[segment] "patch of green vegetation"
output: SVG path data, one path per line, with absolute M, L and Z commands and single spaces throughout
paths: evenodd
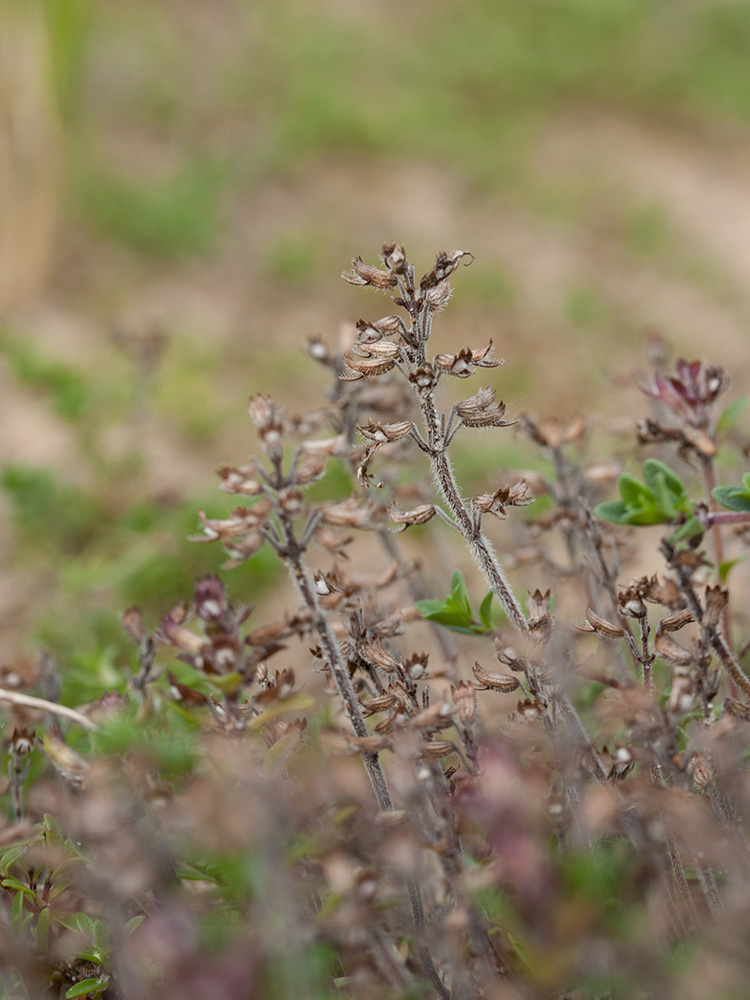
M 267 272 L 279 284 L 290 287 L 307 283 L 319 273 L 320 249 L 320 234 L 311 232 L 298 232 L 279 237 L 268 246 L 264 265 Z
M 564 316 L 573 326 L 585 328 L 596 326 L 606 326 L 612 316 L 612 309 L 610 304 L 598 288 L 587 284 L 573 286 L 567 293 L 563 307 Z
M 624 222 L 624 240 L 626 248 L 630 254 L 637 258 L 650 259 L 661 256 L 675 245 L 674 235 L 667 212 L 663 205 L 653 203 L 633 207 L 626 215 Z
M 157 180 L 138 181 L 110 169 L 84 168 L 75 179 L 75 201 L 85 220 L 99 233 L 134 249 L 163 259 L 172 260 L 204 254 L 214 247 L 221 228 L 224 196 L 228 183 L 227 169 L 213 159 L 201 157 L 188 162 L 168 176 Z
M 74 423 L 84 416 L 91 405 L 94 389 L 89 379 L 72 366 L 64 362 L 44 357 L 28 339 L 22 339 L 0 332 L 0 352 L 5 358 L 15 378 L 22 384 L 39 389 L 50 397 L 54 412 L 64 420 Z
M 214 345 L 204 343 L 186 335 L 173 338 L 162 362 L 151 405 L 162 415 L 172 420 L 183 434 L 196 443 L 204 443 L 210 441 L 218 430 L 227 414 L 222 402 L 223 394 L 217 390 L 215 382 L 224 366 L 224 358 Z
M 5 464 L 0 472 L 0 486 L 11 502 L 13 519 L 19 532 L 40 551 L 48 551 L 51 546 L 68 555 L 79 552 L 92 542 L 98 532 L 109 524 L 109 517 L 99 501 L 85 490 L 63 482 L 48 470 L 17 464 Z
M 460 288 L 462 302 L 495 307 L 505 310 L 511 309 L 516 299 L 516 288 L 514 280 L 507 270 L 497 261 L 480 263 L 476 262 L 461 275 Z

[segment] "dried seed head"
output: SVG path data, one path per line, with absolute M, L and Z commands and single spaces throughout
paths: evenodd
M 512 676 L 495 674 L 487 671 L 476 661 L 473 670 L 476 680 L 475 686 L 479 690 L 494 690 L 503 693 L 509 693 L 517 689 L 520 685 L 518 679 Z
M 315 335 L 308 338 L 306 350 L 308 355 L 314 360 L 322 364 L 331 364 L 333 360 L 331 356 L 326 341 L 319 335 Z
M 451 686 L 451 693 L 455 707 L 455 715 L 457 719 L 465 723 L 472 723 L 475 721 L 477 704 L 475 687 L 467 682 L 461 681 L 457 687 Z
M 683 715 L 691 711 L 695 703 L 695 681 L 691 672 L 685 667 L 677 666 L 673 672 L 672 677 L 672 684 L 668 704 L 669 711 L 675 715 Z
M 544 593 L 537 589 L 533 592 L 527 593 L 527 610 L 530 619 L 540 618 L 548 615 L 552 601 L 551 596 L 551 592 L 548 588 Z
M 217 575 L 207 575 L 195 581 L 194 605 L 197 616 L 206 622 L 216 622 L 223 618 L 229 610 L 227 605 L 224 584 Z
M 659 626 L 656 633 L 654 641 L 654 647 L 659 656 L 676 665 L 681 666 L 688 666 L 693 660 L 693 654 L 680 645 L 675 641 Z
M 224 466 L 217 471 L 221 481 L 219 489 L 226 493 L 253 496 L 259 496 L 263 491 L 263 485 L 260 478 L 260 467 L 253 458 L 250 462 L 240 467 Z
M 383 424 L 376 422 L 369 418 L 367 425 L 357 425 L 357 428 L 363 436 L 369 440 L 380 444 L 389 443 L 403 439 L 409 435 L 413 428 L 413 421 L 403 421 Z
M 387 289 L 395 287 L 397 283 L 397 278 L 391 269 L 384 271 L 364 263 L 360 255 L 352 259 L 352 272 L 343 272 L 341 276 L 348 282 L 355 285 L 366 286 L 368 285 L 380 289 Z
M 419 287 L 422 292 L 434 287 L 447 278 L 456 270 L 462 258 L 467 257 L 472 258 L 466 264 L 470 264 L 474 258 L 470 252 L 464 251 L 453 251 L 449 253 L 442 251 L 437 256 L 435 266 L 421 278 Z
M 347 370 L 339 377 L 344 381 L 356 381 L 365 377 L 376 377 L 387 373 L 394 367 L 395 361 L 391 359 L 378 357 L 362 358 L 349 354 L 346 358 Z
M 395 242 L 390 244 L 383 244 L 381 255 L 383 262 L 388 269 L 395 274 L 401 274 L 405 273 L 408 263 L 404 246 Z
M 523 657 L 519 653 L 513 646 L 504 646 L 500 638 L 496 637 L 493 641 L 495 646 L 497 659 L 511 670 L 522 672 L 526 670 L 529 666 L 528 661 Z
M 728 590 L 720 585 L 706 587 L 705 602 L 705 610 L 702 624 L 705 627 L 715 627 L 718 625 L 723 612 L 727 605 L 729 597 Z
M 688 764 L 688 770 L 696 786 L 701 790 L 705 790 L 711 787 L 715 781 L 715 769 L 709 756 L 703 753 L 694 753 Z
M 402 511 L 394 502 L 388 506 L 387 510 L 390 518 L 395 522 L 403 526 L 400 530 L 404 530 L 410 526 L 423 524 L 428 522 L 436 513 L 434 505 L 429 504 L 421 505 L 409 511 Z
M 9 742 L 8 751 L 13 757 L 23 757 L 28 755 L 31 751 L 36 741 L 36 733 L 32 730 L 30 733 L 26 726 L 20 728 L 15 727 L 13 731 Z
M 455 745 L 450 741 L 432 741 L 419 744 L 418 753 L 419 759 L 428 762 L 434 762 L 446 756 L 455 751 Z
M 692 613 L 687 609 L 682 609 L 666 616 L 660 623 L 658 627 L 661 631 L 672 632 L 677 631 L 694 620 Z
M 427 675 L 428 655 L 425 651 L 420 653 L 414 653 L 405 660 L 404 665 L 404 670 L 410 680 L 414 681 L 422 679 Z
M 141 608 L 137 606 L 132 606 L 125 611 L 121 617 L 121 622 L 133 642 L 140 643 L 145 637 L 146 633 L 143 621 L 142 612 Z M 20 679 L 16 684 L 9 683 L 7 672 L 3 678 L 3 686 L 19 686 Z
M 362 530 L 376 530 L 382 526 L 383 516 L 382 509 L 371 501 L 363 501 L 354 495 L 344 500 L 328 504 L 321 505 L 321 522 L 330 526 L 358 528 Z M 316 531 L 316 538 L 320 539 L 318 531 Z
M 502 520 L 508 516 L 506 508 L 510 506 L 526 506 L 534 502 L 534 497 L 529 489 L 525 480 L 521 480 L 513 485 L 502 487 L 492 494 L 485 494 L 474 497 L 472 501 L 474 507 L 483 513 L 488 513 Z
M 414 371 L 409 373 L 408 378 L 421 394 L 429 393 L 437 381 L 437 377 L 433 369 L 430 365 L 421 365 Z
M 586 619 L 582 626 L 577 627 L 583 631 L 594 631 L 608 638 L 621 638 L 624 634 L 624 629 L 612 623 L 600 616 L 589 606 L 587 609 Z
M 424 301 L 432 311 L 440 311 L 448 301 L 452 293 L 452 289 L 449 281 L 445 279 L 424 291 Z
M 402 663 L 385 649 L 382 643 L 377 640 L 364 642 L 358 646 L 358 651 L 365 661 L 387 672 L 400 672 L 402 668 Z

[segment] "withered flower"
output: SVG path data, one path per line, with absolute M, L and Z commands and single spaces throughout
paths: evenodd
M 585 621 L 576 627 L 581 631 L 592 632 L 596 632 L 608 638 L 621 638 L 624 634 L 624 629 L 621 627 L 610 622 L 597 614 L 590 605 L 587 609 Z
M 672 684 L 668 704 L 668 709 L 672 714 L 683 715 L 691 711 L 695 703 L 695 679 L 692 673 L 684 666 L 676 666 L 672 676 Z
M 706 587 L 705 600 L 705 609 L 702 623 L 704 627 L 717 627 L 728 602 L 729 598 L 728 590 L 720 585 L 712 586 Z
M 368 345 L 389 337 L 399 336 L 404 338 L 406 334 L 406 327 L 402 319 L 397 316 L 387 316 L 375 321 L 359 319 L 356 324 L 357 338 L 357 345 Z
M 488 386 L 480 389 L 472 396 L 456 404 L 455 409 L 456 414 L 466 426 L 479 428 L 493 426 L 509 426 L 517 422 L 515 420 L 505 420 L 506 405 L 502 400 L 495 405 L 495 390 Z
M 342 273 L 341 277 L 352 285 L 369 286 L 381 289 L 387 289 L 395 287 L 397 283 L 397 277 L 390 268 L 384 271 L 364 263 L 359 255 L 352 259 L 352 271 L 346 271 Z
M 547 418 L 537 421 L 528 416 L 524 416 L 523 423 L 533 440 L 541 446 L 556 450 L 560 448 L 562 444 L 575 442 L 584 434 L 588 426 L 586 418 L 582 414 L 578 414 L 566 426 L 556 417 Z
M 362 435 L 369 440 L 379 444 L 389 443 L 400 440 L 408 436 L 414 426 L 412 421 L 403 421 L 383 424 L 376 422 L 369 418 L 367 425 L 357 425 L 357 428 Z
M 383 517 L 381 508 L 371 501 L 364 501 L 353 495 L 344 500 L 333 503 L 322 505 L 318 508 L 321 512 L 321 522 L 332 526 L 357 528 L 361 530 L 376 530 L 382 526 Z M 316 537 L 320 534 L 316 530 Z
M 430 392 L 438 379 L 432 367 L 428 364 L 425 365 L 421 365 L 415 370 L 409 373 L 408 377 L 410 382 L 416 387 L 421 394 Z
M 219 489 L 226 493 L 259 496 L 263 491 L 263 485 L 260 473 L 260 467 L 254 458 L 251 461 L 240 467 L 224 466 L 217 471 L 221 481 Z
M 528 488 L 526 481 L 522 479 L 512 486 L 501 487 L 492 494 L 485 494 L 474 497 L 472 501 L 475 508 L 484 514 L 490 514 L 500 519 L 504 519 L 508 516 L 507 507 L 514 506 L 526 506 L 534 502 L 534 497 Z
M 387 672 L 393 672 L 400 671 L 402 666 L 401 661 L 396 658 L 386 650 L 382 643 L 376 640 L 362 642 L 358 647 L 358 652 L 366 662 L 371 664 Z
M 404 246 L 395 242 L 390 244 L 384 243 L 382 248 L 381 257 L 386 267 L 395 274 L 404 274 L 408 263 Z
M 346 362 L 348 369 L 340 377 L 342 381 L 352 382 L 367 377 L 379 376 L 388 373 L 394 366 L 396 362 L 392 359 L 379 357 L 359 358 L 352 355 L 347 355 Z
M 402 511 L 395 503 L 391 503 L 387 509 L 390 519 L 402 526 L 399 530 L 404 530 L 409 526 L 425 524 L 435 515 L 436 511 L 434 505 L 430 504 L 421 505 L 409 511 Z
M 451 694 L 455 707 L 455 717 L 460 721 L 466 723 L 474 723 L 476 716 L 477 703 L 476 692 L 476 687 L 465 681 L 461 681 L 458 686 L 451 686 Z
M 669 662 L 679 666 L 687 666 L 693 661 L 693 654 L 687 650 L 674 640 L 670 636 L 660 625 L 657 629 L 654 641 L 654 648 L 658 655 Z
M 473 254 L 467 251 L 455 250 L 449 253 L 443 251 L 437 254 L 435 266 L 421 278 L 419 286 L 422 292 L 434 287 L 447 278 L 456 270 L 461 260 L 465 257 L 472 258 L 466 264 L 470 264 L 474 259 Z
M 486 671 L 476 660 L 472 671 L 476 679 L 475 686 L 478 690 L 494 690 L 503 693 L 509 693 L 517 689 L 520 685 L 519 680 L 513 676 L 496 674 Z
M 647 395 L 658 400 L 683 422 L 694 428 L 707 428 L 710 423 L 710 408 L 727 387 L 729 380 L 723 368 L 719 366 L 706 366 L 699 360 L 688 361 L 684 359 L 677 359 L 675 375 L 667 377 L 655 374 L 649 382 L 638 386 Z

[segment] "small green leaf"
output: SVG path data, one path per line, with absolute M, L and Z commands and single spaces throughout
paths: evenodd
M 721 582 L 725 583 L 732 568 L 736 565 L 746 560 L 746 555 L 732 559 L 723 561 L 719 563 L 718 571 Z
M 445 608 L 445 602 L 441 600 L 429 599 L 422 599 L 415 602 L 415 607 L 423 617 L 428 618 L 435 613 L 442 612 Z
M 693 516 L 688 519 L 671 537 L 670 541 L 681 541 L 695 537 L 700 534 L 705 530 L 703 525 L 698 517 Z
M 626 473 L 623 473 L 618 477 L 617 486 L 624 504 L 630 507 L 639 507 L 646 503 L 653 503 L 654 496 L 647 487 L 634 477 Z
M 28 849 L 28 844 L 20 844 L 11 848 L 0 857 L 0 872 L 5 876 L 11 867 Z
M 661 502 L 671 502 L 675 507 L 679 507 L 688 497 L 687 491 L 680 477 L 668 466 L 664 463 L 655 459 L 647 459 L 643 466 L 644 480 L 654 496 Z
M 713 498 L 724 507 L 730 510 L 740 512 L 750 512 L 750 491 L 740 486 L 717 486 L 712 492 Z
M 137 928 L 142 923 L 145 918 L 145 914 L 140 914 L 131 918 L 126 922 L 125 927 L 126 933 L 130 933 L 134 932 Z M 196 878 L 199 876 L 195 876 Z
M 720 434 L 726 432 L 734 426 L 748 403 L 748 397 L 744 396 L 739 398 L 727 406 L 720 415 L 717 422 L 717 430 Z
M 630 523 L 628 520 L 630 509 L 621 499 L 616 501 L 606 501 L 595 506 L 593 513 L 597 518 L 615 523 L 624 524 Z
M 471 620 L 471 607 L 465 582 L 463 575 L 458 569 L 452 573 L 450 584 L 451 584 L 451 589 L 450 599 L 453 604 L 465 611 L 467 618 Z
M 254 730 L 259 729 L 269 721 L 274 718 L 286 712 L 299 712 L 314 706 L 315 701 L 311 696 L 298 693 L 290 697 L 273 703 L 258 716 L 252 719 L 248 727 Z
M 45 906 L 39 913 L 36 924 L 36 935 L 37 945 L 40 951 L 46 950 L 48 940 L 51 917 L 51 911 L 49 906 Z
M 14 925 L 18 926 L 22 923 L 23 917 L 23 909 L 24 893 L 20 890 L 14 897 L 11 907 L 11 920 Z
M 492 601 L 494 596 L 493 591 L 490 590 L 485 597 L 480 605 L 479 614 L 480 620 L 488 632 L 492 629 L 491 610 Z
M 66 1000 L 73 998 L 89 995 L 97 995 L 104 991 L 108 985 L 110 977 L 106 977 L 88 978 L 80 981 L 68 989 L 65 995 Z
M 35 892 L 27 885 L 13 877 L 4 878 L 1 883 L 3 887 L 15 889 L 35 900 L 37 897 Z
M 280 737 L 268 750 L 263 761 L 263 770 L 266 777 L 275 778 L 280 776 L 285 769 L 301 741 L 301 735 L 299 731 L 295 730 Z

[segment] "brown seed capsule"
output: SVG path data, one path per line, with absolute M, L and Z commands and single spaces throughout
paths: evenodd
M 495 674 L 487 671 L 476 661 L 472 671 L 476 679 L 476 686 L 478 690 L 493 690 L 504 693 L 509 693 L 517 689 L 521 685 L 517 678 L 512 676 Z

